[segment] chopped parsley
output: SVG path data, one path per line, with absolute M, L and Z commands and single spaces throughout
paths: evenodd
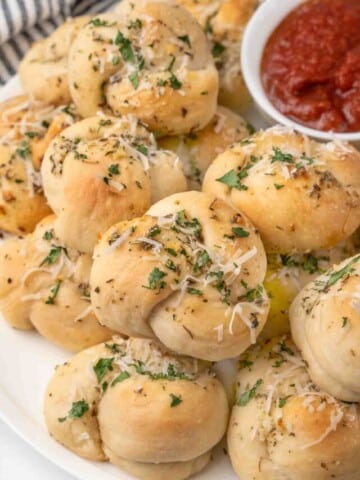
M 181 88 L 182 86 L 182 82 L 172 73 L 169 79 L 170 85 L 172 89 L 177 90 Z
M 28 131 L 24 133 L 26 134 L 25 135 L 30 138 L 32 139 L 40 135 L 39 134 L 39 133 L 35 131 Z
M 204 293 L 200 290 L 195 288 L 189 287 L 188 287 L 186 291 L 188 291 L 186 292 L 192 295 L 202 296 L 203 294 Z
M 208 252 L 206 250 L 202 250 L 199 255 L 198 255 L 195 263 L 193 268 L 195 273 L 201 272 L 207 266 L 212 263 L 212 261 L 210 257 Z
M 99 121 L 99 125 L 102 126 L 108 126 L 112 124 L 112 120 L 108 119 L 100 119 Z
M 120 353 L 121 350 L 120 349 L 118 344 L 114 343 L 112 344 L 105 344 L 105 347 L 109 349 L 113 354 Z
M 75 113 L 71 111 L 71 105 L 68 105 L 66 106 L 61 110 L 65 113 L 69 115 L 73 118 L 75 118 Z
M 349 261 L 348 264 L 339 270 L 334 272 L 330 275 L 328 280 L 326 283 L 326 288 L 330 287 L 337 283 L 338 281 L 339 280 L 350 274 L 354 271 L 353 266 L 356 263 L 360 260 L 360 256 L 356 256 L 356 257 Z
M 142 286 L 145 288 L 152 290 L 160 290 L 165 288 L 167 284 L 163 279 L 167 274 L 167 273 L 163 271 L 156 267 L 155 267 L 149 275 L 148 284 L 148 286 Z
M 79 401 L 72 403 L 72 407 L 70 409 L 67 416 L 66 417 L 58 418 L 58 422 L 62 423 L 68 419 L 68 418 L 72 419 L 76 419 L 80 418 L 86 413 L 89 411 L 89 405 L 84 399 Z
M 240 359 L 239 364 L 239 368 L 242 369 L 248 368 L 252 366 L 253 364 L 253 362 L 248 360 L 249 359 Z
M 248 404 L 250 400 L 254 398 L 256 394 L 256 392 L 259 387 L 263 382 L 263 380 L 262 379 L 258 379 L 254 385 L 254 386 L 247 390 L 242 394 L 237 402 L 237 405 L 242 406 L 242 407 L 247 405 Z
M 53 246 L 48 254 L 39 265 L 41 266 L 45 264 L 52 265 L 56 263 L 62 251 L 68 256 L 66 248 L 59 246 Z
M 306 254 L 304 262 L 302 266 L 303 266 L 304 271 L 309 272 L 307 273 L 313 274 L 319 271 L 318 258 L 311 254 Z
M 139 29 L 139 31 L 142 27 L 142 21 L 138 18 L 134 20 L 131 20 L 129 26 L 128 24 L 128 29 Z
M 166 268 L 167 268 L 175 272 L 177 272 L 177 267 L 175 263 L 170 259 L 167 259 L 166 263 L 165 264 Z
M 60 288 L 61 284 L 61 280 L 58 280 L 52 288 L 51 287 L 50 294 L 44 304 L 53 305 L 55 304 L 55 300 Z
M 124 371 L 117 376 L 115 378 L 112 382 L 111 385 L 111 387 L 113 387 L 117 384 L 122 382 L 127 379 L 130 378 L 130 374 L 126 371 Z
M 93 369 L 96 375 L 99 384 L 101 382 L 104 377 L 108 372 L 113 370 L 113 365 L 114 357 L 110 358 L 100 358 L 94 366 Z
M 190 47 L 191 47 L 191 44 L 190 39 L 188 35 L 185 35 L 181 36 L 177 36 L 179 37 L 177 38 L 185 43 Z
M 219 42 L 214 42 L 212 49 L 212 54 L 214 58 L 216 58 L 220 57 L 225 50 L 225 46 Z
M 184 373 L 176 370 L 173 364 L 168 365 L 166 373 L 161 372 L 159 373 L 153 373 L 145 369 L 145 364 L 141 360 L 137 360 L 132 366 L 134 367 L 137 373 L 141 375 L 145 375 L 149 376 L 152 380 L 166 380 L 170 381 L 181 380 L 192 380 L 192 378 Z
M 271 163 L 278 162 L 293 164 L 294 162 L 294 158 L 292 154 L 283 152 L 277 147 L 273 147 L 273 154 L 271 158 Z
M 153 238 L 160 234 L 161 232 L 161 228 L 156 224 L 151 227 L 147 233 L 147 237 L 152 238 Z
M 183 402 L 181 401 L 183 401 L 181 396 L 176 396 L 175 394 L 171 393 L 170 392 L 171 404 L 170 402 L 170 407 L 173 408 L 177 406 Z
M 278 190 L 279 190 L 283 188 L 284 188 L 285 185 L 284 184 L 280 184 L 274 183 L 274 187 Z
M 99 18 L 93 18 L 89 23 L 96 27 L 113 26 L 117 23 L 115 22 L 113 22 L 111 23 L 105 20 L 103 20 Z
M 48 230 L 50 231 L 45 231 L 43 237 L 42 237 L 43 239 L 48 241 L 52 239 L 53 239 L 53 234 L 52 230 Z
M 249 232 L 245 230 L 241 227 L 233 227 L 232 230 L 233 235 L 224 235 L 225 238 L 234 239 L 235 237 L 240 238 L 245 238 L 249 236 L 250 234 Z
M 285 405 L 287 401 L 291 396 L 292 395 L 287 395 L 289 396 L 279 398 L 278 403 L 279 408 L 283 408 Z
M 22 141 L 20 145 L 21 146 L 16 149 L 16 154 L 20 157 L 24 159 L 29 156 L 31 155 L 31 151 L 30 146 L 26 141 Z
M 197 238 L 199 238 L 201 234 L 202 227 L 200 221 L 196 218 L 189 219 L 185 211 L 186 210 L 182 210 L 177 212 L 175 220 L 176 225 L 183 228 L 186 229 L 191 230 L 191 233 Z M 173 228 L 176 232 L 177 230 L 176 226 L 175 225 Z
M 119 164 L 110 164 L 108 168 L 108 173 L 109 177 L 112 177 L 114 175 L 120 175 Z
M 349 318 L 347 317 L 342 317 L 342 328 L 344 328 L 347 324 L 349 320 Z
M 215 180 L 222 183 L 223 183 L 229 187 L 230 189 L 234 188 L 240 190 L 246 190 L 249 188 L 241 183 L 242 177 L 243 179 L 245 175 L 241 174 L 241 170 L 238 174 L 234 169 L 232 169 L 223 176 Z
M 135 90 L 138 88 L 139 84 L 139 75 L 138 71 L 133 71 L 128 77 L 133 86 Z
M 135 63 L 135 55 L 133 50 L 131 41 L 127 38 L 119 31 L 114 41 L 115 45 L 119 46 L 119 50 L 121 54 L 124 61 L 126 62 Z
M 170 255 L 174 257 L 177 257 L 177 253 L 175 249 L 171 248 L 165 248 L 165 251 Z
M 137 150 L 144 155 L 148 155 L 149 151 L 148 153 L 148 147 L 144 146 L 146 145 L 141 144 L 137 144 L 136 146 L 136 150 Z

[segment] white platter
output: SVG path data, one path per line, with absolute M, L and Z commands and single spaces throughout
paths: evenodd
M 56 465 L 80 480 L 129 480 L 133 478 L 115 467 L 107 463 L 96 463 L 84 460 L 67 450 L 52 439 L 48 434 L 43 420 L 42 407 L 44 392 L 55 366 L 70 358 L 71 354 L 63 351 L 48 342 L 35 332 L 25 332 L 17 331 L 8 326 L 0 316 L 0 418 L 7 424 L 22 438 L 43 456 Z M 193 477 L 194 480 L 238 480 L 231 467 L 229 460 L 221 445 L 214 451 L 214 458 L 208 467 L 199 474 Z M 21 93 L 21 89 L 18 77 L 14 77 L 7 85 L 0 90 L 0 101 Z M 257 128 L 265 126 L 263 121 L 255 111 L 251 111 L 247 117 Z M 223 375 L 228 376 L 231 372 L 228 364 L 222 367 Z

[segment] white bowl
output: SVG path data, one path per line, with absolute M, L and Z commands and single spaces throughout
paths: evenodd
M 346 133 L 325 132 L 313 129 L 296 122 L 285 116 L 276 109 L 270 101 L 264 90 L 261 79 L 261 62 L 264 48 L 270 36 L 274 30 L 287 15 L 287 14 L 306 0 L 266 0 L 257 10 L 246 27 L 243 39 L 241 53 L 241 63 L 243 75 L 248 88 L 261 114 L 272 123 L 278 123 L 294 129 L 304 134 L 323 141 L 337 139 L 356 143 L 360 142 L 360 132 Z

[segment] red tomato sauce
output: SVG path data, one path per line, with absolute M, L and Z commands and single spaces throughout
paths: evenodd
M 360 0 L 308 0 L 292 11 L 281 23 L 272 34 L 264 50 L 261 68 L 262 81 L 266 92 L 273 105 L 283 114 L 296 121 L 317 130 L 340 132 L 351 132 L 360 131 Z

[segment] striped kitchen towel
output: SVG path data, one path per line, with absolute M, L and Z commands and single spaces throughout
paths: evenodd
M 0 0 L 0 85 L 4 84 L 10 77 L 16 73 L 19 62 L 33 42 L 47 36 L 68 17 L 91 13 L 95 14 L 109 9 L 112 5 L 118 3 L 119 0 Z

